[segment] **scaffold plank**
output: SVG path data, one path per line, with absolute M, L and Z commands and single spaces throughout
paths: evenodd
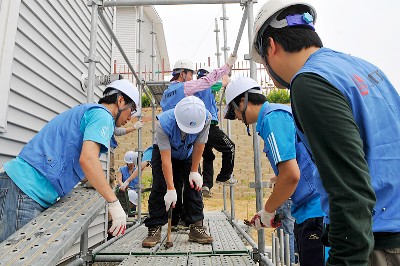
M 250 255 L 214 255 L 212 256 L 189 256 L 188 262 L 187 266 L 217 266 L 215 265 L 222 266 L 236 266 L 241 265 L 239 266 L 252 265 L 256 265 L 254 261 L 251 259 Z
M 96 190 L 78 187 L 51 207 L 42 213 L 19 230 L 12 235 L 6 240 L 0 244 L 0 265 L 56 265 L 65 253 L 83 233 L 97 216 L 104 207 L 105 203 L 104 199 L 100 196 Z
M 244 253 L 248 252 L 248 250 L 240 238 L 235 230 L 230 223 L 226 220 L 209 220 L 210 232 L 214 239 L 214 241 L 212 244 L 214 253 L 218 254 L 225 253 Z
M 123 261 L 118 265 L 123 266 L 129 266 L 134 265 L 147 266 L 145 265 L 154 266 L 164 266 L 168 265 L 185 266 L 187 265 L 188 256 L 129 256 L 128 258 Z
M 138 254 L 149 255 L 155 253 L 159 248 L 160 244 L 152 248 L 142 248 L 142 241 L 147 237 L 148 231 L 146 226 L 142 225 L 137 228 L 126 234 L 109 246 L 99 252 L 98 254 L 116 254 L 121 255 Z M 167 231 L 167 226 L 163 226 L 162 230 L 161 239 L 165 238 Z

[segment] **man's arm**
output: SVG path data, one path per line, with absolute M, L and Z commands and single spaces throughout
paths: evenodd
M 117 174 L 117 181 L 120 187 L 121 186 L 123 185 L 122 178 L 122 174 L 123 173 L 119 172 Z
M 167 190 L 175 190 L 173 179 L 172 163 L 171 156 L 171 150 L 160 150 L 160 152 L 162 163 L 162 169 L 165 180 L 166 180 Z
M 192 155 L 192 161 L 191 172 L 197 172 L 199 167 L 199 166 L 202 156 L 205 146 L 205 144 L 201 143 L 194 143 Z
M 129 182 L 128 183 L 130 182 L 136 178 L 137 178 L 138 174 L 138 168 L 136 168 L 136 169 L 125 182 Z M 145 170 L 143 169 L 149 165 L 149 162 L 147 161 L 145 161 L 141 163 L 141 170 Z
M 101 165 L 99 158 L 100 148 L 100 144 L 92 141 L 84 141 L 83 144 L 80 159 L 79 161 L 82 169 L 85 175 L 95 189 L 104 197 L 107 202 L 113 202 L 117 200 L 117 198 L 113 191 L 109 185 Z
M 274 189 L 272 193 L 265 204 L 265 210 L 270 213 L 274 212 L 280 206 L 293 194 L 295 190 L 300 179 L 300 171 L 296 159 L 292 159 L 287 161 L 281 162 L 278 165 L 279 174 L 278 174 Z

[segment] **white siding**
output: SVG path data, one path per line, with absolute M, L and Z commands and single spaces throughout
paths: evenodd
M 84 57 L 88 55 L 90 30 L 90 9 L 83 0 L 63 1 L 31 1 L 25 0 L 20 3 L 10 79 L 7 118 L 7 132 L 0 134 L 0 165 L 17 155 L 25 143 L 51 119 L 56 115 L 80 103 L 86 102 L 86 93 L 81 89 L 80 80 L 82 73 L 87 73 L 87 64 L 83 63 Z M 99 22 L 97 54 L 100 58 L 100 63 L 96 64 L 96 74 L 108 74 L 111 69 L 111 38 Z M 101 88 L 95 88 L 95 101 L 97 101 L 102 92 Z M 108 9 L 106 16 L 112 24 L 112 9 Z
M 141 31 L 141 45 L 143 53 L 141 59 L 141 71 L 143 76 L 145 71 L 148 73 L 142 77 L 149 81 L 151 78 L 152 43 L 153 44 L 156 56 L 154 63 L 155 72 L 162 69 L 162 62 L 160 50 L 158 46 L 159 42 L 162 42 L 165 47 L 165 39 L 160 40 L 156 38 L 162 35 L 158 32 L 162 30 L 161 22 L 159 20 L 154 21 L 154 16 L 158 16 L 152 7 L 144 7 L 143 20 Z M 139 8 L 133 7 L 116 7 L 116 23 L 115 27 L 116 31 L 116 35 L 128 58 L 134 69 L 138 74 L 138 55 L 135 50 L 139 48 L 137 41 L 139 37 L 139 25 L 137 21 L 138 18 Z M 113 53 L 113 59 L 116 63 L 116 73 L 128 73 L 128 66 L 118 49 L 114 46 Z M 152 40 L 152 30 L 157 33 L 156 34 L 154 42 Z M 162 79 L 161 73 L 160 75 L 155 75 L 155 80 Z M 131 73 L 128 78 L 133 78 Z M 149 17 L 148 11 L 153 17 Z M 152 29 L 153 26 L 153 22 L 155 22 L 154 29 Z M 168 62 L 168 54 L 166 60 Z M 123 75 L 127 78 L 127 74 Z
M 116 7 L 116 23 L 114 28 L 116 33 L 117 38 L 130 62 L 134 68 L 135 71 L 137 71 L 136 58 L 136 40 L 137 20 L 136 7 Z M 113 52 L 113 58 L 116 63 L 116 73 L 128 72 L 128 66 L 117 47 L 116 47 L 114 43 Z
M 58 114 L 87 101 L 87 95 L 81 88 L 80 81 L 82 73 L 87 73 L 88 64 L 83 63 L 84 57 L 89 54 L 91 8 L 86 5 L 86 0 L 55 1 L 23 0 L 15 6 L 19 12 L 14 32 L 15 38 L 0 37 L 6 40 L 5 47 L 13 47 L 12 56 L 8 68 L 10 73 L 8 77 L 9 85 L 2 83 L 0 90 L 2 100 L 8 102 L 7 108 L 0 108 L 0 118 L 6 118 L 6 127 L 1 128 L 7 132 L 0 132 L 0 166 L 17 155 L 25 144 L 50 120 Z M 97 55 L 101 60 L 96 65 L 96 75 L 109 74 L 112 68 L 111 64 L 112 46 L 111 36 L 107 33 L 99 18 L 97 41 Z M 106 216 L 103 212 L 92 225 L 89 234 L 89 243 L 93 244 L 106 239 Z M 105 16 L 111 26 L 113 19 L 113 9 L 105 9 Z M 96 87 L 94 99 L 96 103 L 102 94 L 102 88 Z M 101 157 L 103 168 L 108 168 L 106 155 Z M 6 1 L 11 2 L 15 0 L 0 0 L 0 8 Z M 4 67 L 4 62 L 0 60 L 0 66 Z

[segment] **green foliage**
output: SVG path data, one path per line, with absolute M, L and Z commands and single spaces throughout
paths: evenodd
M 150 100 L 146 95 L 142 95 L 142 108 L 149 107 L 150 107 Z
M 268 93 L 267 98 L 268 102 L 274 103 L 278 103 L 285 104 L 290 103 L 290 95 L 288 90 L 284 89 L 276 89 L 272 90 Z

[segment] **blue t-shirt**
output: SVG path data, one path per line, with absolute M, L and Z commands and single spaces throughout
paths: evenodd
M 295 139 L 296 133 L 294 125 L 293 119 L 289 113 L 285 111 L 280 110 L 276 110 L 263 117 L 259 115 L 256 129 L 260 134 L 264 141 L 264 145 L 268 147 L 272 152 L 274 160 L 273 164 L 276 165 L 280 162 L 289 161 L 287 160 L 296 159 Z M 263 112 L 263 108 L 267 105 L 263 105 L 262 109 L 260 110 L 260 114 L 264 113 Z
M 296 136 L 296 130 L 292 116 L 288 112 L 281 110 L 276 110 L 263 117 L 262 116 L 264 108 L 266 108 L 266 104 L 264 104 L 261 109 L 259 115 L 256 129 L 264 140 L 264 145 L 268 147 L 272 151 L 274 162 L 269 162 L 276 165 L 280 162 L 296 159 L 296 148 L 295 144 Z M 316 217 L 321 217 L 325 215 L 321 209 L 320 197 L 318 196 L 307 202 L 301 206 L 292 205 L 292 210 L 296 210 L 290 214 L 296 219 L 296 223 L 299 224 L 305 221 L 306 219 Z
M 56 202 L 58 198 L 58 194 L 47 178 L 45 177 L 33 167 L 21 158 L 17 157 L 16 158 L 4 164 L 4 169 L 13 181 L 23 192 L 45 208 L 48 208 Z M 80 128 L 84 135 L 83 141 L 88 140 L 101 144 L 101 148 L 100 152 L 103 153 L 107 152 L 110 141 L 114 128 L 114 122 L 112 117 L 104 110 L 100 108 L 92 108 L 85 112 L 82 118 Z

